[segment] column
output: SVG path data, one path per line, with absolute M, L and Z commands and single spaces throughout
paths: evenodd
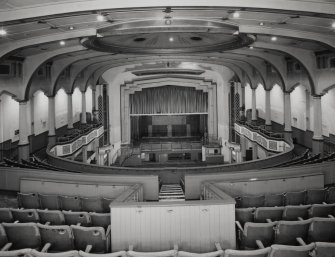
M 53 96 L 49 96 L 48 99 L 48 121 L 49 131 L 48 136 L 51 137 L 55 136 L 56 135 L 55 130 L 55 97 Z
M 252 158 L 253 160 L 257 160 L 258 158 L 258 146 L 256 142 L 252 142 Z
M 323 142 L 322 123 L 322 116 L 321 99 L 321 95 L 316 95 L 314 97 L 313 95 L 313 100 L 314 120 L 314 130 L 312 144 L 312 148 L 313 154 L 322 154 L 323 152 Z
M 240 118 L 241 120 L 245 120 L 245 86 L 241 84 L 241 92 L 240 99 L 241 97 L 240 102 Z
M 82 109 L 81 122 L 82 124 L 86 124 L 87 123 L 86 118 L 86 95 L 84 91 L 81 91 L 82 95 Z
M 270 95 L 271 91 L 269 90 L 265 90 L 265 124 L 267 129 L 271 130 L 271 124 L 272 126 L 271 117 L 271 100 Z
M 310 124 L 311 126 L 310 115 L 310 94 L 307 89 L 306 91 L 305 89 L 306 103 L 306 131 L 310 131 L 311 129 Z
M 288 92 L 284 92 L 284 122 L 285 126 L 284 131 L 287 132 L 291 133 L 292 132 L 291 117 L 291 100 L 290 93 Z
M 255 124 L 257 123 L 257 114 L 256 110 L 257 112 L 256 105 L 256 89 L 254 88 L 252 88 L 252 123 Z
M 28 119 L 28 110 L 27 105 L 28 107 L 28 102 L 26 101 L 21 101 L 23 102 L 19 102 L 19 134 L 18 153 L 19 161 L 22 159 L 27 160 L 29 157 L 29 149 L 28 128 L 30 125 Z
M 82 159 L 83 163 L 87 163 L 87 145 L 83 145 L 85 146 L 82 146 Z
M 98 111 L 96 97 L 96 88 L 94 88 L 96 87 L 92 88 L 92 108 L 93 120 L 96 122 L 98 122 Z
M 244 162 L 246 160 L 247 140 L 242 134 L 240 137 L 240 139 L 241 157 L 241 161 Z
M 67 101 L 68 111 L 67 115 L 68 125 L 68 129 L 73 129 L 73 110 L 72 95 L 71 93 L 67 93 Z

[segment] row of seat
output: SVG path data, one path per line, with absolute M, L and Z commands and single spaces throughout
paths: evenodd
M 113 198 L 99 197 L 82 197 L 76 196 L 56 195 L 52 195 L 32 193 L 18 193 L 18 201 L 19 207 L 31 209 L 38 209 L 61 210 L 82 211 L 102 213 L 106 213 L 110 211 L 109 204 L 114 200 Z
M 269 168 L 282 167 L 289 166 L 294 163 L 301 161 L 303 161 L 310 157 L 310 153 L 309 149 L 307 149 L 300 155 L 299 155 L 292 159 L 291 160 L 282 162 L 278 164 L 266 167 L 264 168 Z
M 305 205 L 273 207 L 244 208 L 235 208 L 235 217 L 242 225 L 247 222 L 266 222 L 269 220 L 273 221 L 286 220 L 291 220 L 306 219 L 316 217 L 330 217 L 335 216 L 335 204 L 315 204 L 311 205 Z
M 311 218 L 313 219 L 294 221 L 277 221 L 265 223 L 260 223 L 246 222 L 243 227 L 237 220 L 236 222 L 238 233 L 238 237 L 241 249 L 257 249 L 260 244 L 266 247 L 275 244 L 297 245 L 301 240 L 309 242 L 307 243 L 320 242 L 335 242 L 335 218 Z
M 329 187 L 331 188 L 311 189 L 301 191 L 280 193 L 276 194 L 254 195 L 249 195 L 239 196 L 235 198 L 237 208 L 260 207 L 269 207 L 291 205 L 316 204 L 327 203 L 335 203 L 335 187 Z
M 3 223 L 0 226 L 0 245 L 1 251 L 5 251 L 18 250 L 27 248 L 34 249 L 41 252 L 60 252 L 74 250 L 81 250 L 86 252 L 99 253 L 104 253 L 109 252 L 110 240 L 110 227 L 108 227 L 106 231 L 103 227 L 84 227 L 75 225 L 67 226 L 68 225 L 52 226 L 36 223 Z
M 0 208 L 0 222 L 12 223 L 17 222 L 23 223 L 36 222 L 52 225 L 73 225 L 80 224 L 83 226 L 98 226 L 106 228 L 111 224 L 110 213 L 105 213 L 85 212 L 79 211 L 81 212 L 68 211 L 52 210 L 30 209 L 18 209 Z

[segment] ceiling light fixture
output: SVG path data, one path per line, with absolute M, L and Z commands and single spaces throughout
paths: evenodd
M 277 41 L 277 37 L 276 36 L 272 36 L 271 39 L 271 41 Z
M 333 22 L 331 26 L 333 28 L 335 28 L 335 22 Z
M 5 29 L 1 28 L 0 31 L 0 36 L 3 36 L 7 34 L 7 31 Z
M 172 38 L 171 36 L 169 39 L 170 42 L 173 42 L 174 40 L 173 36 Z
M 74 30 L 74 26 L 69 26 L 69 30 Z
M 259 23 L 260 26 L 264 26 L 264 23 L 262 22 Z
M 96 16 L 98 17 L 95 19 L 98 19 L 96 20 L 100 22 L 105 21 L 105 16 L 104 16 L 100 14 Z
M 233 14 L 233 18 L 239 18 L 240 17 L 240 13 L 238 12 L 234 12 Z
M 65 41 L 61 40 L 63 41 L 60 41 L 60 45 L 63 46 L 65 45 Z
M 239 31 L 238 30 L 234 32 L 233 35 L 239 35 Z
M 249 46 L 249 49 L 253 49 L 254 47 L 253 46 Z

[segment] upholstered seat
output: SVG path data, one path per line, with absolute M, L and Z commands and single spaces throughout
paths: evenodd
M 29 209 L 36 209 L 40 208 L 40 203 L 39 198 L 37 193 L 18 193 L 18 199 L 19 207 L 21 207 Z
M 281 220 L 284 209 L 284 207 L 260 207 L 255 210 L 255 215 L 254 213 L 255 218 L 255 222 L 267 222 L 267 220 L 276 221 Z
M 297 238 L 300 238 L 306 241 L 308 237 L 308 233 L 309 227 L 311 223 L 311 220 L 304 220 L 300 221 L 279 221 L 277 224 L 275 231 L 275 241 L 274 239 L 275 244 L 295 245 L 299 245 L 298 244 Z
M 43 224 L 47 223 L 50 225 L 61 225 L 65 224 L 65 220 L 64 215 L 61 211 L 57 210 L 37 210 L 39 217 L 39 222 Z

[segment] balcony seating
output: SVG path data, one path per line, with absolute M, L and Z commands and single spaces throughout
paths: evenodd
M 61 210 L 60 203 L 58 195 L 51 195 L 43 194 L 39 194 L 40 204 L 41 209 L 57 210 Z
M 335 255 L 335 243 L 321 242 L 316 242 L 315 245 L 315 249 L 314 251 L 315 257 L 334 257 Z
M 268 207 L 283 206 L 284 202 L 284 195 L 282 194 L 266 194 L 265 197 L 264 207 Z
M 284 210 L 282 219 L 285 220 L 292 220 L 292 221 L 300 219 L 307 219 L 308 217 L 308 211 L 311 206 L 309 205 L 302 205 L 300 206 L 286 206 Z
M 306 191 L 306 204 L 320 204 L 324 202 L 326 198 L 326 193 L 327 193 L 325 189 L 323 188 L 321 189 L 310 189 Z
M 275 231 L 275 241 L 274 239 L 275 244 L 294 245 L 298 245 L 298 241 L 297 238 L 300 238 L 306 241 L 308 237 L 308 233 L 309 227 L 311 223 L 311 220 L 305 220 L 301 221 L 279 221 L 276 226 Z
M 82 204 L 82 209 L 83 211 L 92 212 L 96 212 L 100 213 L 104 212 L 103 203 L 102 204 L 102 199 L 97 197 L 93 197 L 87 198 L 88 197 L 83 197 L 81 198 Z
M 109 208 L 110 203 L 114 200 L 113 198 L 109 198 L 103 197 L 102 200 L 103 208 L 103 212 L 108 213 L 110 212 L 110 206 Z
M 62 210 L 75 211 L 81 211 L 81 201 L 79 197 L 77 196 L 64 196 L 60 195 L 59 197 L 61 205 Z
M 39 208 L 40 204 L 38 194 L 34 193 L 18 193 L 18 199 L 19 207 L 25 208 L 28 209 L 35 209 Z
M 267 257 L 271 250 L 271 247 L 269 247 L 265 248 L 256 250 L 252 250 L 248 251 L 249 250 L 244 251 L 238 250 L 230 250 L 232 249 L 225 250 L 224 257 L 243 257 L 247 256 L 256 257 Z
M 326 202 L 330 204 L 331 203 L 335 203 L 335 187 L 332 187 L 328 189 L 328 194 Z
M 335 209 L 335 204 L 313 204 L 309 210 L 309 217 L 329 217 L 329 215 L 334 215 Z
M 91 218 L 91 224 L 92 226 L 103 227 L 106 229 L 110 226 L 111 222 L 111 218 L 110 213 L 96 213 L 92 212 L 94 213 L 89 213 Z
M 241 207 L 244 208 L 255 207 L 259 207 L 264 206 L 265 201 L 265 197 L 264 195 L 260 195 L 258 196 L 242 196 L 241 199 Z
M 0 208 L 0 223 L 5 222 L 10 223 L 14 221 L 14 220 L 11 210 L 8 208 Z
M 36 209 L 11 209 L 12 214 L 15 221 L 18 221 L 22 223 L 34 222 L 38 222 L 39 221 L 39 217 L 37 212 Z
M 297 192 L 286 192 L 284 196 L 285 205 L 298 205 L 305 204 L 305 199 L 306 191 L 301 191 Z
M 255 208 L 236 208 L 235 211 L 235 220 L 240 222 L 240 223 L 243 227 L 245 223 L 248 222 L 254 222 L 254 214 Z
M 68 251 L 64 252 L 54 253 L 45 252 L 41 252 L 34 250 L 33 249 L 30 253 L 29 257 L 31 256 L 36 257 L 80 257 L 79 252 L 75 250 Z M 101 257 L 103 257 L 102 255 Z

